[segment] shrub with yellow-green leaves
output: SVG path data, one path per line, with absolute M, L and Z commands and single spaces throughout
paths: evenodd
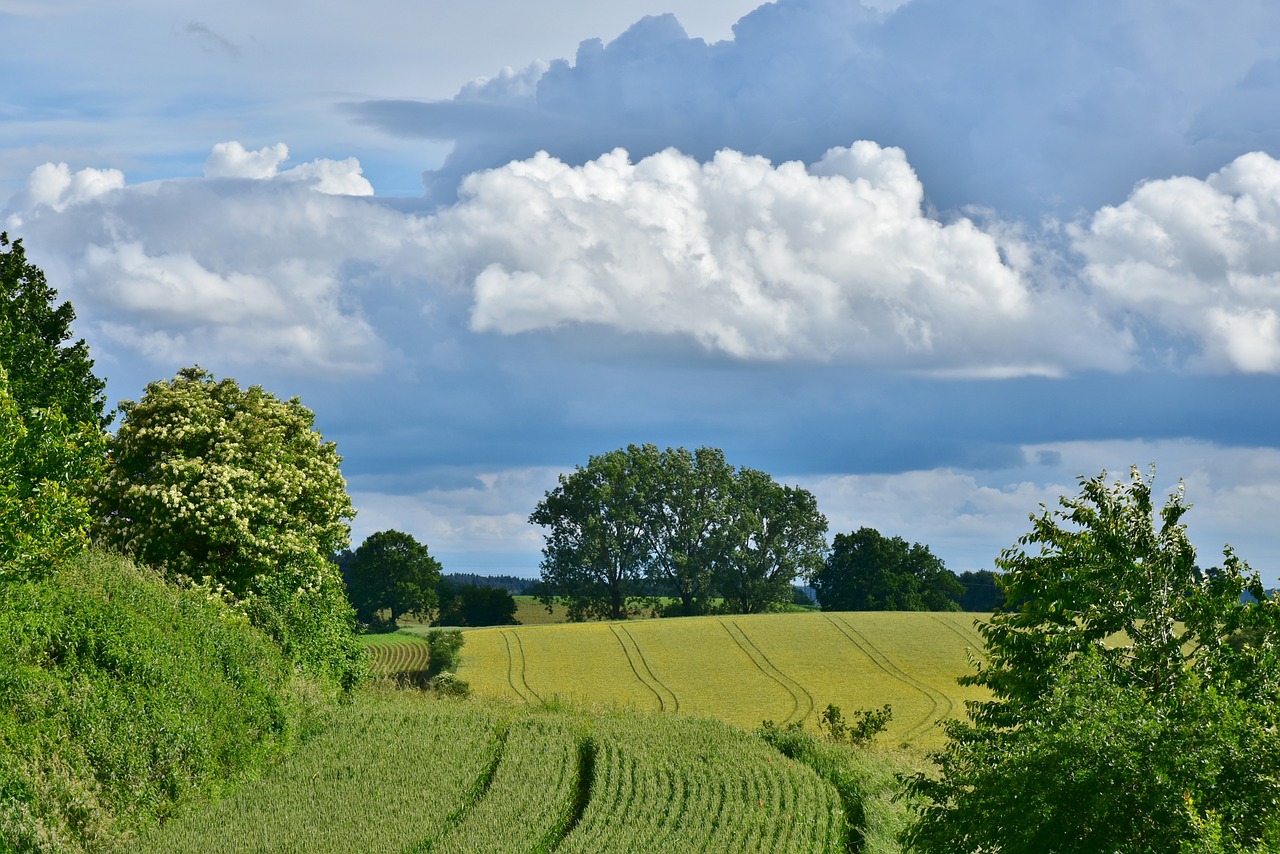
M 183 370 L 171 379 L 149 383 L 142 400 L 121 402 L 122 423 L 109 442 L 106 472 L 96 496 L 99 517 L 95 533 L 103 542 L 176 579 L 199 583 L 240 609 L 275 638 L 299 667 L 319 676 L 349 685 L 358 670 L 359 656 L 353 640 L 354 620 L 338 570 L 328 557 L 349 543 L 349 520 L 354 516 L 335 445 L 313 429 L 314 415 L 296 398 L 284 402 L 256 385 L 244 390 L 231 378 L 219 380 L 195 366 Z

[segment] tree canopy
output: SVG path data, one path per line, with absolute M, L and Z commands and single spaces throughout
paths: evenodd
M 827 520 L 819 511 L 815 497 L 805 489 L 781 485 L 765 472 L 744 468 L 739 471 L 732 490 L 725 533 L 730 545 L 729 554 L 716 573 L 716 585 L 730 610 L 740 613 L 752 613 L 765 611 L 792 600 L 791 583 L 798 577 L 810 577 L 821 567 L 826 545 Z
M 991 689 L 993 699 L 970 704 L 971 723 L 950 722 L 938 778 L 917 777 L 912 788 L 928 800 L 908 838 L 921 851 L 987 850 L 1009 852 L 1237 850 L 1280 841 L 1280 602 L 1266 596 L 1258 577 L 1226 547 L 1222 567 L 1200 571 L 1182 519 L 1188 508 L 1180 489 L 1156 512 L 1151 499 L 1151 480 L 1134 469 L 1128 482 L 1106 483 L 1106 473 L 1082 482 L 1082 493 L 1032 517 L 1032 530 L 998 560 L 1009 604 L 981 628 L 986 645 L 985 663 L 961 682 Z
M 21 409 L 9 393 L 6 371 L 0 366 L 0 581 L 35 577 L 46 574 L 85 547 L 90 518 L 86 491 L 101 471 L 106 435 L 93 423 L 71 424 L 59 407 Z
M 946 611 L 959 609 L 957 601 L 965 592 L 956 577 L 927 546 L 917 543 L 909 544 L 901 537 L 886 537 L 873 528 L 863 527 L 856 532 L 836 535 L 830 553 L 814 577 L 813 583 L 823 610 L 838 611 L 910 610 L 919 611 Z
M 349 542 L 348 521 L 354 516 L 335 445 L 313 429 L 314 415 L 295 398 L 285 403 L 256 385 L 244 390 L 231 378 L 220 380 L 195 366 L 181 371 L 172 379 L 149 383 L 142 400 L 121 402 L 122 422 L 108 444 L 109 462 L 96 497 L 95 535 L 104 543 L 172 576 L 201 581 L 235 599 L 296 658 L 345 679 L 348 674 L 352 617 L 339 572 L 329 557 Z
M 541 575 L 551 592 L 539 597 L 549 607 L 555 601 L 564 601 L 570 619 L 620 619 L 639 611 L 634 598 L 643 593 L 642 581 L 649 552 L 644 520 L 646 484 L 627 449 L 591 457 L 585 467 L 579 465 L 571 475 L 560 475 L 558 486 L 543 497 L 529 518 L 531 523 L 546 528 Z
M 826 524 L 810 492 L 778 484 L 766 473 L 744 468 L 735 471 L 716 448 L 658 450 L 654 445 L 632 445 L 592 458 L 560 481 L 537 506 L 529 521 L 546 529 L 541 578 L 548 589 L 540 597 L 544 603 L 565 602 L 571 619 L 619 619 L 640 611 L 645 595 L 669 591 L 680 601 L 666 613 L 704 613 L 716 597 L 725 597 L 727 607 L 745 612 L 766 610 L 792 601 L 791 584 L 799 574 L 807 577 L 821 565 Z
M 105 414 L 105 382 L 94 375 L 87 345 L 83 339 L 67 345 L 72 336 L 71 325 L 76 315 L 70 302 L 56 303 L 57 291 L 49 286 L 42 270 L 28 262 L 21 238 L 10 241 L 8 234 L 0 231 L 0 363 L 8 372 L 9 393 L 20 409 L 58 407 L 70 424 L 89 423 L 104 429 L 112 418 Z
M 386 530 L 370 535 L 352 555 L 347 566 L 346 578 L 349 596 L 362 623 L 376 623 L 379 610 L 389 610 L 389 625 L 394 628 L 399 618 L 407 614 L 426 621 L 439 604 L 438 592 L 442 568 L 439 562 L 429 554 L 428 548 L 410 535 L 396 530 Z

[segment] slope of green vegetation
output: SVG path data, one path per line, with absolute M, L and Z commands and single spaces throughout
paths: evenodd
M 180 592 L 121 558 L 88 552 L 44 579 L 0 585 L 0 851 L 95 850 L 176 813 L 186 804 L 218 794 L 232 781 L 271 760 L 299 738 L 309 716 L 280 649 L 221 604 L 195 592 Z

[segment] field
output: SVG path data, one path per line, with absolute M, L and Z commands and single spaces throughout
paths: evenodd
M 985 696 L 979 689 L 957 686 L 956 677 L 972 670 L 967 655 L 983 648 L 971 613 L 801 613 L 490 628 L 467 631 L 459 673 L 478 695 L 535 704 L 561 698 L 595 709 L 624 709 L 716 718 L 748 730 L 767 718 L 782 724 L 801 720 L 811 730 L 825 705 L 833 703 L 846 711 L 892 704 L 894 717 L 883 740 L 921 750 L 940 746 L 944 738 L 937 722 L 964 715 L 964 701 Z
M 130 844 L 130 850 L 149 852 L 543 851 L 584 852 L 637 850 L 834 852 L 844 850 L 849 830 L 837 791 L 802 763 L 789 761 L 759 739 L 715 721 L 621 713 L 592 715 L 576 710 L 469 701 L 433 700 L 417 692 L 372 693 L 335 712 L 327 731 L 252 785 L 203 811 L 187 815 Z

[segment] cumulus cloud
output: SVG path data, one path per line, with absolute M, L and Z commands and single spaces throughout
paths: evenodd
M 279 166 L 288 159 L 288 147 L 283 142 L 254 151 L 247 151 L 238 140 L 215 144 L 203 171 L 206 178 L 236 178 L 256 180 L 273 179 L 301 182 L 322 193 L 336 195 L 370 196 L 374 194 L 373 186 L 362 176 L 362 169 L 356 157 L 342 160 L 318 159 L 284 171 L 279 171 Z
M 539 150 L 577 166 L 621 146 L 640 159 L 671 146 L 704 161 L 724 147 L 781 161 L 816 161 L 828 147 L 868 138 L 905 149 L 938 207 L 949 211 L 972 203 L 996 208 L 1006 217 L 1038 216 L 1047 209 L 1065 219 L 1117 200 L 1114 193 L 1152 174 L 1203 173 L 1246 151 L 1280 146 L 1280 126 L 1275 121 L 1275 58 L 1260 34 L 1280 30 L 1280 6 L 1268 0 L 1229 0 L 1213 5 L 1152 0 L 990 0 L 860 4 L 843 0 L 780 0 L 760 6 L 735 24 L 733 40 L 711 44 L 688 36 L 672 15 L 643 19 L 610 43 L 584 40 L 572 61 L 551 62 L 532 85 L 485 88 L 489 97 L 477 104 L 472 85 L 450 101 L 370 101 L 352 107 L 363 120 L 397 134 L 457 141 L 447 163 L 423 177 L 433 198 L 448 201 L 468 173 L 531 157 Z
M 1280 162 L 1261 151 L 1242 156 L 1204 180 L 1182 177 L 1151 181 L 1138 187 L 1122 205 L 1100 209 L 1088 222 L 1072 229 L 1075 246 L 1085 259 L 1084 275 L 1099 294 L 1118 310 L 1130 312 L 1168 333 L 1194 341 L 1199 350 L 1193 360 L 1212 370 L 1280 373 Z
M 73 173 L 63 163 L 39 166 L 4 220 L 9 228 L 22 228 L 33 258 L 50 270 L 64 297 L 72 299 L 82 322 L 99 331 L 107 352 L 134 352 L 166 368 L 196 361 L 217 364 L 268 363 L 284 371 L 320 375 L 351 375 L 379 370 L 389 351 L 363 313 L 360 295 L 370 275 L 387 285 L 421 269 L 420 228 L 417 217 L 390 210 L 363 196 L 372 193 L 356 161 L 317 160 L 281 171 L 288 152 L 283 143 L 251 152 L 234 141 L 216 146 L 207 163 L 207 179 L 178 179 L 128 186 L 119 171 L 86 169 Z
M 33 170 L 28 180 L 24 200 L 27 205 L 38 206 L 43 205 L 60 212 L 71 206 L 94 199 L 124 187 L 125 183 L 124 175 L 120 170 L 87 168 L 72 173 L 68 164 L 64 163 L 45 163 Z
M 1002 376 L 1057 373 L 1067 368 L 1120 368 L 1127 360 L 1128 339 L 1081 310 L 1066 291 L 1032 286 L 1018 261 L 1027 251 L 1006 235 L 990 234 L 964 218 L 944 224 L 923 212 L 924 189 L 902 151 L 865 141 L 829 151 L 811 167 L 723 151 L 705 164 L 670 149 L 634 163 L 620 150 L 575 168 L 545 154 L 468 178 L 460 204 L 435 218 L 459 267 L 474 269 L 473 329 L 511 334 L 575 323 L 602 324 L 628 332 L 688 335 L 715 352 L 746 359 L 812 359 L 969 375 Z

